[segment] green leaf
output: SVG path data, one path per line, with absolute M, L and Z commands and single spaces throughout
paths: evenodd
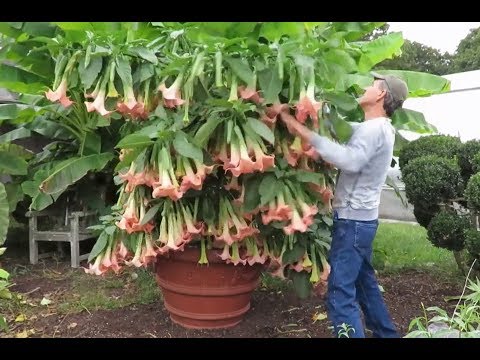
M 0 104 L 0 120 L 7 120 L 14 119 L 18 116 L 19 112 L 25 109 L 30 108 L 32 107 L 28 105 L 18 104 Z M 8 134 L 5 134 L 1 136 L 4 136 Z
M 250 118 L 247 119 L 247 124 L 259 135 L 267 141 L 272 144 L 274 144 L 275 140 L 274 134 L 273 133 L 271 129 L 261 121 L 257 119 L 248 117 Z
M 0 330 L 5 331 L 3 332 L 7 332 L 9 328 L 6 320 L 4 316 L 2 315 L 0 315 Z
M 338 49 L 331 49 L 326 52 L 323 56 L 325 60 L 336 64 L 344 68 L 345 72 L 353 72 L 357 71 L 357 65 L 354 59 L 349 53 L 344 50 Z
M 332 102 L 335 106 L 345 111 L 351 111 L 355 109 L 359 106 L 357 100 L 352 96 L 344 93 L 334 92 L 336 93 L 330 92 L 328 92 L 324 94 L 325 101 L 326 100 Z M 370 83 L 371 85 L 371 80 Z
M 155 75 L 154 67 L 152 64 L 148 63 L 143 63 L 138 66 L 133 75 L 133 83 L 141 83 Z M 163 110 L 163 106 L 158 106 L 161 107 Z
M 94 132 L 86 132 L 85 135 L 83 155 L 99 154 L 101 150 L 101 140 L 100 135 Z
M 278 102 L 278 96 L 282 89 L 283 81 L 279 78 L 278 69 L 278 65 L 273 68 L 267 68 L 264 70 L 258 72 L 258 78 L 260 87 L 262 91 L 262 94 L 265 100 L 265 103 L 274 103 Z
M 146 135 L 135 134 L 131 134 L 129 135 L 128 135 L 122 139 L 120 141 L 115 147 L 117 148 L 121 148 L 126 149 L 140 147 L 142 148 L 150 145 L 154 143 L 153 142 L 150 138 L 150 137 Z
M 305 27 L 303 23 L 297 22 L 263 22 L 260 32 L 260 36 L 265 38 L 270 41 L 273 42 L 280 40 L 283 35 L 286 35 L 292 38 L 298 38 L 303 36 Z
M 0 150 L 0 173 L 8 174 L 13 175 L 27 175 L 27 169 L 28 165 L 26 161 L 20 157 L 4 150 Z
M 259 188 L 262 180 L 262 178 L 258 176 L 250 177 L 245 181 L 245 196 L 244 209 L 246 213 L 252 211 L 259 206 L 260 202 Z
M 108 235 L 104 232 L 102 232 L 98 238 L 89 255 L 88 260 L 89 263 L 100 254 L 103 252 L 107 245 L 108 241 Z
M 117 57 L 116 62 L 117 60 L 117 63 L 116 70 L 122 81 L 125 87 L 126 86 L 132 86 L 133 80 L 132 81 L 131 67 L 129 61 L 124 57 Z
M 247 84 L 247 85 L 252 84 L 254 76 L 249 66 L 248 61 L 247 61 L 243 59 L 228 57 L 224 57 L 224 60 L 228 63 L 234 74 Z
M 31 131 L 25 128 L 21 127 L 21 128 L 16 129 L 6 133 L 0 136 L 0 144 L 14 141 L 15 140 L 25 138 L 30 136 L 31 135 Z
M 85 56 L 81 56 L 78 61 L 78 70 L 80 77 L 80 79 L 85 89 L 89 89 L 93 84 L 96 79 L 97 79 L 98 75 L 102 69 L 103 63 L 103 58 L 100 56 L 95 56 L 91 57 L 90 61 L 87 67 L 85 67 Z
M 5 151 L 11 154 L 19 157 L 23 159 L 27 160 L 31 159 L 34 155 L 31 151 L 27 150 L 23 147 L 19 145 L 11 143 L 0 143 L 0 151 Z
M 7 195 L 3 183 L 0 182 L 0 245 L 1 245 L 5 242 L 7 233 L 8 232 L 9 222 L 9 204 L 7 199 Z
M 0 256 L 4 254 L 7 248 L 5 247 L 1 247 L 0 250 Z
M 6 82 L 20 82 L 25 84 L 36 83 L 43 83 L 43 78 L 28 71 L 24 70 L 17 66 L 4 63 L 0 65 L 0 84 Z
M 50 23 L 46 22 L 25 22 L 23 25 L 22 30 L 26 33 L 33 36 L 42 36 L 51 38 L 55 36 L 55 31 L 57 27 L 54 25 Z
M 9 211 L 10 213 L 14 211 L 19 201 L 23 200 L 24 196 L 24 194 L 22 190 L 21 185 L 16 183 L 6 183 L 8 184 L 4 184 L 7 197 L 9 205 Z
M 0 299 L 12 299 L 12 295 L 10 291 L 9 290 L 4 288 L 5 289 L 0 289 Z
M 111 226 L 107 226 L 104 230 L 106 234 L 110 236 L 114 234 L 114 232 L 119 228 L 115 225 L 109 225 Z
M 278 193 L 277 184 L 277 180 L 274 174 L 271 173 L 264 176 L 260 184 L 259 189 L 258 191 L 261 197 L 260 207 L 261 206 L 265 204 L 274 199 L 276 194 Z
M 303 170 L 296 170 L 295 173 L 295 177 L 298 181 L 308 183 L 312 183 L 320 185 L 324 183 L 323 182 L 324 175 L 320 173 L 311 172 Z
M 149 209 L 145 215 L 144 216 L 140 224 L 140 226 L 142 226 L 148 223 L 157 213 L 159 209 L 162 204 L 158 204 Z
M 190 158 L 195 159 L 203 163 L 203 154 L 202 150 L 193 144 L 189 142 L 184 133 L 179 131 L 177 132 L 174 140 L 173 145 L 176 151 L 181 155 Z
M 206 144 L 208 140 L 213 134 L 218 125 L 222 122 L 222 118 L 214 116 L 210 116 L 207 120 L 199 129 L 195 135 L 194 140 L 193 140 L 195 144 L 201 148 L 203 148 Z
M 408 208 L 408 202 L 404 196 L 401 192 L 394 180 L 389 176 L 387 174 L 386 183 L 385 181 L 386 184 L 394 189 L 395 193 L 402 203 L 405 208 Z
M 395 111 L 392 117 L 392 125 L 398 130 L 407 130 L 419 133 L 433 133 L 437 131 L 437 129 L 426 121 L 424 115 L 420 112 L 408 109 L 403 108 Z
M 127 50 L 131 53 L 134 54 L 147 61 L 148 61 L 153 64 L 156 65 L 158 64 L 158 60 L 155 54 L 152 50 L 142 47 L 131 47 Z
M 388 74 L 396 76 L 402 79 L 406 82 L 409 92 L 409 97 L 420 97 L 443 93 L 450 91 L 450 86 L 451 84 L 449 80 L 443 77 L 427 73 L 413 71 L 391 70 L 378 70 L 378 74 Z
M 377 64 L 386 59 L 391 59 L 395 55 L 399 54 L 404 41 L 401 32 L 393 32 L 365 43 L 361 48 L 363 53 L 360 58 L 358 64 L 359 72 L 366 72 L 372 69 Z
M 347 121 L 340 117 L 335 109 L 333 109 L 330 116 L 329 120 L 331 123 L 336 137 L 340 143 L 344 143 L 348 142 L 353 132 L 353 128 Z
M 311 293 L 313 287 L 310 281 L 309 282 L 310 275 L 308 272 L 304 271 L 300 272 L 293 271 L 289 274 L 292 280 L 295 293 L 300 297 L 298 298 L 304 299 L 308 298 Z
M 0 268 L 0 279 L 3 279 L 8 280 L 8 279 L 10 275 L 8 272 L 3 269 Z
M 282 264 L 292 264 L 298 261 L 302 258 L 305 253 L 305 247 L 300 244 L 300 243 L 296 242 L 293 247 L 292 249 L 288 249 L 283 253 L 282 260 Z
M 40 94 L 44 92 L 47 88 L 47 86 L 41 83 L 37 82 L 32 82 L 28 83 L 17 81 L 0 81 L 0 87 L 7 89 L 14 92 L 25 94 Z
M 66 190 L 68 186 L 73 184 L 84 176 L 91 170 L 101 171 L 112 158 L 114 154 L 108 153 L 103 153 L 101 154 L 97 154 L 81 157 L 71 158 L 62 162 L 56 166 L 50 175 L 40 184 L 40 190 L 47 194 L 54 194 L 60 191 Z
M 116 172 L 130 165 L 132 161 L 133 161 L 138 157 L 141 152 L 145 151 L 145 149 L 140 147 L 136 147 L 138 148 L 129 149 L 131 150 L 127 153 L 126 153 L 122 161 L 119 162 L 116 166 L 114 170 Z
M 69 31 L 70 30 L 86 31 L 90 31 L 93 32 L 94 28 L 90 22 L 53 22 L 53 24 L 55 24 L 63 30 Z

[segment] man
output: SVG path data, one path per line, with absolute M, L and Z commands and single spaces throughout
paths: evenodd
M 373 337 L 399 337 L 390 317 L 379 288 L 371 262 L 372 254 L 372 245 L 378 226 L 378 208 L 382 186 L 385 182 L 392 158 L 395 135 L 395 130 L 390 123 L 390 117 L 397 108 L 401 108 L 408 94 L 408 89 L 405 82 L 393 76 L 373 73 L 374 79 L 373 85 L 369 86 L 358 101 L 365 114 L 365 121 L 354 127 L 353 135 L 346 145 L 336 143 L 311 131 L 300 123 L 282 107 L 281 118 L 290 130 L 299 135 L 313 146 L 322 158 L 340 170 L 333 201 L 334 221 L 329 259 L 331 270 L 328 281 L 326 301 L 328 316 L 334 327 L 335 335 L 340 336 L 346 332 L 348 337 L 365 337 L 358 305 L 359 304 L 365 316 L 366 327 L 373 332 Z

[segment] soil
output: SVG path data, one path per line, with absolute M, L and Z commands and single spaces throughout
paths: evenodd
M 327 320 L 321 318 L 325 311 L 324 301 L 323 297 L 316 295 L 304 300 L 297 298 L 291 289 L 258 288 L 252 295 L 251 308 L 242 322 L 233 328 L 221 330 L 187 330 L 172 322 L 160 299 L 148 304 L 136 304 L 112 310 L 89 310 L 78 313 L 62 314 L 58 311 L 43 316 L 40 309 L 37 318 L 25 324 L 14 322 L 8 337 L 14 336 L 23 330 L 33 329 L 27 337 L 86 338 L 100 337 L 115 338 L 131 337 L 160 338 L 190 338 L 201 337 L 262 338 L 301 337 L 324 338 L 332 337 Z M 453 284 L 441 279 L 436 274 L 423 271 L 408 270 L 397 274 L 379 274 L 379 282 L 384 290 L 384 296 L 394 322 L 402 336 L 406 334 L 411 320 L 423 314 L 422 306 L 438 306 L 451 313 L 456 301 L 445 302 L 445 296 L 461 295 L 462 283 Z M 16 285 L 10 289 L 18 294 L 25 294 L 33 290 L 41 300 L 42 294 L 53 291 L 68 291 L 70 286 L 68 278 L 60 281 L 40 276 L 32 276 L 32 272 L 39 267 L 29 266 L 29 270 L 22 274 L 16 274 L 13 279 Z M 62 268 L 54 268 L 57 273 L 71 271 L 67 264 Z M 5 336 L 1 331 L 0 337 Z

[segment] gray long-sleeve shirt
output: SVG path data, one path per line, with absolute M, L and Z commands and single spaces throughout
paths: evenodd
M 382 187 L 385 182 L 392 158 L 395 138 L 395 130 L 391 124 L 390 119 L 382 117 L 371 119 L 353 127 L 353 134 L 346 146 L 339 144 L 319 135 L 313 135 L 312 145 L 324 160 L 332 164 L 340 170 L 333 201 L 333 207 L 338 213 L 339 218 L 365 221 L 377 219 Z

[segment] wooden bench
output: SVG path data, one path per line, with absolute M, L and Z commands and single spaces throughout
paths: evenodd
M 70 242 L 71 267 L 76 268 L 80 267 L 80 261 L 87 259 L 90 253 L 80 255 L 80 242 L 95 237 L 93 233 L 86 228 L 94 223 L 98 214 L 95 212 L 89 212 L 77 211 L 69 213 L 65 212 L 64 226 L 57 226 L 52 230 L 47 231 L 38 229 L 38 219 L 42 217 L 52 217 L 58 219 L 59 213 L 46 210 L 41 212 L 30 211 L 25 214 L 29 219 L 29 255 L 31 264 L 37 264 L 38 260 L 52 255 L 52 252 L 39 254 L 38 242 L 43 241 L 54 242 L 58 242 L 58 248 L 62 253 L 61 246 L 61 242 Z M 94 221 L 87 221 L 90 219 Z

